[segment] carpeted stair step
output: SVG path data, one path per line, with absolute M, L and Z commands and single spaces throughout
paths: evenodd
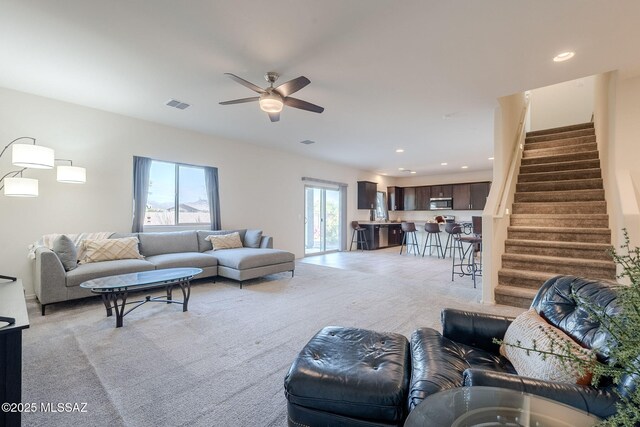
M 594 179 L 601 178 L 601 168 L 593 168 L 591 169 L 584 169 L 560 171 L 540 172 L 536 173 L 520 174 L 518 177 L 518 183 L 533 182 L 562 181 L 580 179 Z
M 595 129 L 591 128 L 587 128 L 585 129 L 580 129 L 569 131 L 539 135 L 531 136 L 528 134 L 525 139 L 525 143 L 531 143 L 554 140 L 573 138 L 578 137 L 595 135 Z
M 510 225 L 515 226 L 546 227 L 563 227 L 600 228 L 604 228 L 608 227 L 608 214 L 566 214 L 562 215 L 552 214 L 512 214 L 510 218 Z
M 551 163 L 557 163 L 581 160 L 594 160 L 599 159 L 598 151 L 588 151 L 576 153 L 561 154 L 539 157 L 522 158 L 521 164 L 526 166 L 531 165 L 535 165 Z
M 502 267 L 508 269 L 535 271 L 554 273 L 560 275 L 573 275 L 577 276 L 611 280 L 615 278 L 616 272 L 616 267 L 613 261 L 591 260 L 587 260 L 576 258 L 557 257 L 536 255 L 505 253 L 502 257 Z
M 570 190 L 603 189 L 603 182 L 602 178 L 592 178 L 590 179 L 579 179 L 554 181 L 518 183 L 516 186 L 516 192 L 520 193 L 527 192 L 565 191 Z
M 558 202 L 550 203 L 546 202 L 540 203 L 527 202 L 523 203 L 514 203 L 512 209 L 512 214 L 571 214 L 575 213 L 588 214 L 607 214 L 606 201 L 590 201 L 588 202 Z
M 523 153 L 523 159 L 528 158 L 551 156 L 566 154 L 571 154 L 587 152 L 592 151 L 597 151 L 597 145 L 594 141 L 593 143 L 586 143 L 577 145 L 573 145 L 554 147 L 549 148 L 529 149 L 525 149 Z
M 531 137 L 543 135 L 556 134 L 560 133 L 586 129 L 594 129 L 594 122 L 587 122 L 583 123 L 565 126 L 533 131 L 527 132 L 526 136 Z
M 589 136 L 585 136 L 570 138 L 556 140 L 524 143 L 524 151 L 542 149 L 580 145 L 587 143 L 596 143 L 596 135 L 591 135 Z
M 604 201 L 604 189 L 586 189 L 584 190 L 556 191 L 528 192 L 516 192 L 514 196 L 514 202 L 556 202 L 579 201 Z
M 505 253 L 537 255 L 572 258 L 600 260 L 607 261 L 611 261 L 611 257 L 608 251 L 612 245 L 596 243 L 562 242 L 564 241 L 553 242 L 534 240 L 527 240 L 507 239 L 505 242 Z
M 521 165 L 520 170 L 520 175 L 536 173 L 561 171 L 578 170 L 600 168 L 600 163 L 599 159 L 590 159 L 586 160 L 566 161 L 554 163 L 548 163 L 525 165 Z
M 496 304 L 508 305 L 509 306 L 525 308 L 525 309 L 529 308 L 537 292 L 537 290 L 525 288 L 497 285 L 494 291 Z
M 527 289 L 537 290 L 549 279 L 555 276 L 553 273 L 532 271 L 501 268 L 498 273 L 498 285 L 516 287 L 529 288 Z
M 611 244 L 611 232 L 609 228 L 591 228 L 587 229 L 579 227 L 538 227 L 516 226 L 508 226 L 507 230 L 508 234 L 508 239 L 529 240 L 556 241 L 575 242 L 596 243 Z

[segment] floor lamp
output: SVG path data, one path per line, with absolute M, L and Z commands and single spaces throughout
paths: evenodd
M 25 170 L 29 168 L 40 169 L 52 169 L 56 161 L 63 162 L 69 162 L 69 165 L 62 166 L 58 166 L 57 175 L 57 181 L 65 183 L 82 183 L 86 182 L 86 172 L 85 168 L 74 166 L 72 161 L 67 159 L 55 159 L 54 150 L 40 145 L 36 145 L 36 139 L 31 137 L 19 137 L 7 144 L 0 153 L 0 159 L 10 146 L 12 146 L 12 165 L 20 168 L 20 169 L 9 172 L 0 178 L 0 190 L 4 189 L 4 195 L 12 197 L 38 197 L 38 179 L 24 178 L 22 175 Z M 0 275 L 0 279 L 16 281 L 16 277 Z M 30 140 L 32 143 L 16 143 L 22 140 Z

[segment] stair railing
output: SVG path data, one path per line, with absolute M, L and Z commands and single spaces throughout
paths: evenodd
M 505 249 L 505 241 L 507 237 L 507 229 L 509 225 L 509 208 L 513 203 L 518 174 L 524 148 L 526 133 L 526 125 L 530 103 L 529 94 L 525 94 L 525 102 L 520 115 L 517 129 L 513 140 L 513 148 L 510 159 L 508 172 L 504 180 L 499 183 L 500 187 L 496 197 L 489 197 L 486 210 L 483 214 L 483 235 L 487 237 L 483 242 L 483 269 L 486 273 L 483 281 L 482 302 L 491 304 L 495 303 L 494 290 L 498 282 L 498 272 L 501 267 L 501 259 Z M 499 184 L 494 181 L 493 185 Z

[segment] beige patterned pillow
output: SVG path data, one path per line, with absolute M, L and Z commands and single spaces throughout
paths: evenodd
M 229 234 L 217 235 L 210 235 L 205 238 L 205 240 L 210 241 L 213 247 L 214 252 L 216 250 L 238 248 L 242 248 L 243 245 L 238 232 L 234 232 Z
M 89 239 L 83 240 L 82 245 L 84 252 L 84 257 L 80 260 L 80 264 L 103 261 L 126 259 L 142 259 L 143 257 L 139 252 L 138 246 L 139 242 L 138 237 L 128 237 L 116 239 Z
M 544 380 L 589 385 L 592 376 L 590 372 L 579 372 L 577 361 L 565 360 L 552 355 L 544 356 L 540 353 L 519 348 L 508 344 L 515 344 L 530 349 L 535 349 L 561 355 L 571 355 L 588 362 L 595 362 L 596 357 L 594 352 L 582 347 L 562 331 L 547 323 L 533 308 L 517 316 L 507 330 L 499 352 L 510 361 L 519 375 Z

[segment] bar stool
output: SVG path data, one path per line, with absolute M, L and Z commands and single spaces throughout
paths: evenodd
M 413 248 L 415 257 L 420 251 L 419 245 L 417 239 L 417 231 L 414 222 L 404 222 L 404 220 L 401 224 L 401 228 L 403 232 L 403 237 L 401 245 L 400 255 L 402 255 L 403 246 L 406 246 L 406 254 L 410 253 L 410 248 Z
M 432 252 L 432 248 L 435 246 L 438 259 L 442 253 L 442 257 L 444 260 L 444 255 L 440 237 L 440 228 L 438 223 L 431 223 L 427 222 L 425 225 L 425 232 L 427 233 L 423 249 L 422 257 L 425 257 L 427 246 L 429 249 L 429 255 L 431 256 Z
M 352 234 L 352 238 L 350 246 L 350 251 L 352 250 L 352 246 L 355 240 L 356 244 L 356 248 L 358 249 L 358 245 L 361 250 L 365 249 L 369 250 L 368 243 L 366 237 L 366 229 L 359 225 L 358 221 L 352 221 L 351 226 L 353 230 Z
M 476 288 L 476 276 L 482 276 L 482 250 L 481 252 L 482 237 L 462 235 L 459 234 L 453 237 L 454 241 L 452 264 L 452 280 L 453 282 L 455 273 L 461 277 L 468 276 L 472 276 L 474 288 Z M 460 262 L 456 265 L 456 248 L 461 255 L 460 258 Z M 465 250 L 463 247 L 463 243 L 468 243 L 469 245 Z M 478 262 L 476 260 L 476 253 L 480 254 Z M 456 272 L 456 267 L 459 267 L 459 271 Z
M 457 223 L 447 223 L 445 226 L 445 232 L 447 232 L 447 238 L 442 256 L 446 257 L 447 251 L 449 251 L 449 255 L 451 258 L 453 249 L 455 245 L 454 237 L 459 236 L 462 232 L 462 227 Z

